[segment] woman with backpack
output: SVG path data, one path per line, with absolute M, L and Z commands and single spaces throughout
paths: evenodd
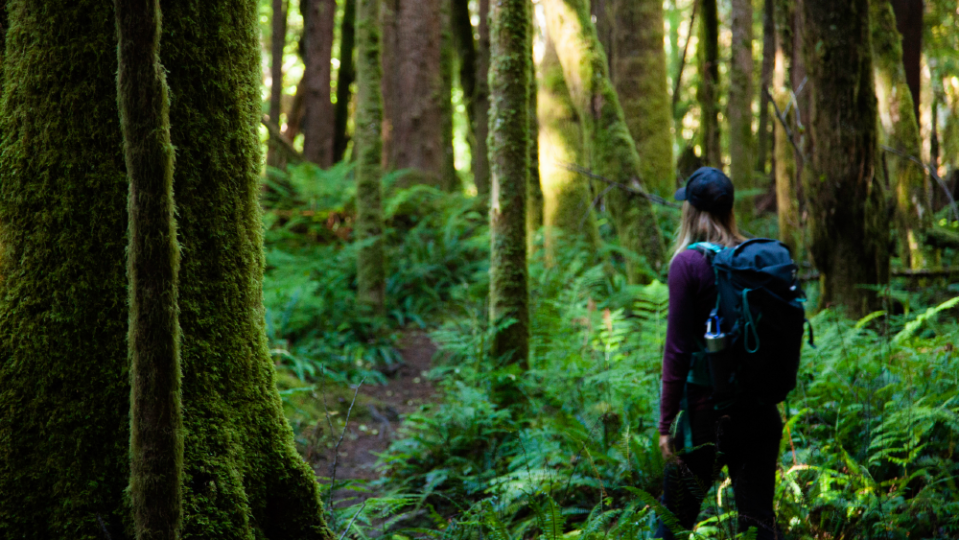
M 726 175 L 715 168 L 703 167 L 690 176 L 685 186 L 676 192 L 675 199 L 683 201 L 682 220 L 668 277 L 669 301 L 666 342 L 664 351 L 659 431 L 659 446 L 666 463 L 662 503 L 677 518 L 668 525 L 661 520 L 655 538 L 675 539 L 673 531 L 688 530 L 695 525 L 703 501 L 725 464 L 732 481 L 741 533 L 756 527 L 758 540 L 780 538 L 775 522 L 773 501 L 782 425 L 776 405 L 746 400 L 718 405 L 709 382 L 691 371 L 691 366 L 705 359 L 707 320 L 718 309 L 716 275 L 705 250 L 694 249 L 701 243 L 709 243 L 714 250 L 737 246 L 746 240 L 738 233 L 733 209 L 734 187 Z M 712 333 L 720 333 L 720 328 L 709 328 Z

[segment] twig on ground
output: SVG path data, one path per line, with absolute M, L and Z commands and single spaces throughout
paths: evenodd
M 333 496 L 335 489 L 336 473 L 337 469 L 339 449 L 342 442 L 348 429 L 349 420 L 360 388 L 365 381 L 365 376 L 357 386 L 345 419 L 344 426 L 338 441 L 334 448 L 334 458 L 331 471 L 331 477 L 329 497 L 329 506 L 331 510 L 331 515 L 332 517 L 333 500 Z
M 344 540 L 347 534 L 360 513 L 362 512 L 366 505 L 368 501 L 364 500 L 359 510 L 355 513 L 353 517 L 339 538 L 339 540 Z

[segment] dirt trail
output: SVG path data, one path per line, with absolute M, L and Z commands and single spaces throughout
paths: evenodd
M 373 468 L 377 459 L 375 454 L 385 451 L 394 438 L 403 419 L 410 413 L 416 411 L 422 404 L 436 400 L 436 389 L 427 376 L 436 347 L 424 332 L 410 332 L 403 337 L 398 347 L 404 362 L 391 372 L 387 372 L 388 384 L 384 385 L 367 384 L 360 387 L 352 415 L 336 459 L 336 479 L 337 485 L 346 480 L 373 480 L 379 476 Z M 325 449 L 314 463 L 314 468 L 323 483 L 328 483 L 331 476 L 334 460 L 334 449 Z M 336 499 L 355 496 L 355 493 L 337 493 Z

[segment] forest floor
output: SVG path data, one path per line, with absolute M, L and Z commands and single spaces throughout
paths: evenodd
M 364 384 L 359 387 L 351 419 L 346 428 L 346 433 L 338 447 L 325 449 L 313 462 L 315 471 L 324 483 L 333 475 L 334 460 L 336 465 L 335 479 L 338 486 L 345 481 L 373 481 L 379 476 L 375 468 L 378 454 L 385 451 L 397 436 L 399 427 L 408 414 L 416 411 L 421 405 L 438 400 L 437 390 L 427 375 L 432 366 L 432 359 L 437 349 L 426 333 L 419 331 L 410 331 L 403 336 L 397 347 L 404 361 L 385 372 L 388 381 L 386 385 Z M 338 501 L 355 497 L 363 499 L 374 494 L 364 494 L 338 489 L 334 498 Z

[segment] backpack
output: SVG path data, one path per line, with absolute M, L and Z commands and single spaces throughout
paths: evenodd
M 701 341 L 702 353 L 694 355 L 688 383 L 711 386 L 714 406 L 718 409 L 746 400 L 768 404 L 783 402 L 796 383 L 806 319 L 803 304 L 805 297 L 797 277 L 797 269 L 787 246 L 776 240 L 757 237 L 732 248 L 724 248 L 710 243 L 700 243 L 690 246 L 706 256 L 716 276 L 717 304 L 710 314 L 705 336 Z M 809 345 L 814 346 L 811 324 Z

